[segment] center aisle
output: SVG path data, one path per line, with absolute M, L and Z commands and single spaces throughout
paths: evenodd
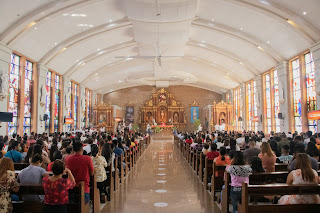
M 130 213 L 153 212 L 169 212 L 175 213 L 180 212 L 187 213 L 220 212 L 219 208 L 213 201 L 211 196 L 205 191 L 203 186 L 199 181 L 173 142 L 173 135 L 157 135 L 156 137 L 152 137 L 150 146 L 148 148 L 140 158 L 134 170 L 130 173 L 127 181 L 118 191 L 115 195 L 115 199 L 107 203 L 101 212 L 106 213 Z

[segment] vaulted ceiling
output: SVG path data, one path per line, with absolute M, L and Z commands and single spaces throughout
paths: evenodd
M 320 0 L 314 0 L 125 0 L 0 0 L 0 41 L 13 49 L 63 75 L 99 93 L 107 93 L 123 88 L 141 85 L 187 85 L 199 87 L 222 93 L 237 86 L 274 67 L 280 62 L 291 58 L 310 48 L 313 44 L 320 40 Z

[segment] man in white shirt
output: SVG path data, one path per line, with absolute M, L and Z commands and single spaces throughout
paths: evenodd
M 310 139 L 312 136 L 312 131 L 307 131 L 306 133 L 306 137 L 304 141 L 304 145 L 307 146 L 307 145 L 310 141 Z
M 245 138 L 241 136 L 243 135 L 240 133 L 239 132 L 238 137 L 236 140 L 237 145 L 239 146 L 243 145 L 242 144 L 245 140 Z

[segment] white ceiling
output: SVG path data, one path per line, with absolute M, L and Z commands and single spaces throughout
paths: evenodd
M 169 81 L 171 85 L 187 85 L 199 87 L 222 93 L 237 86 L 274 67 L 280 62 L 291 58 L 310 48 L 313 44 L 320 40 L 320 0 L 151 0 L 0 0 L 0 42 L 59 73 L 76 81 L 97 92 L 106 93 L 123 88 L 141 85 L 155 85 L 155 81 Z M 139 56 L 176 56 L 161 59 L 161 67 L 156 59 L 124 58 L 116 57 Z

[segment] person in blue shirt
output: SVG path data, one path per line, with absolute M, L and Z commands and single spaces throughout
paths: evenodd
M 18 151 L 21 151 L 21 147 L 19 142 L 15 141 L 13 141 L 10 146 L 11 150 L 6 153 L 5 156 L 6 157 L 10 158 L 14 163 L 18 163 L 22 161 L 23 157 L 21 153 Z
M 111 142 L 113 143 L 115 147 L 114 152 L 117 156 L 123 155 L 124 153 L 124 152 L 121 148 L 120 149 L 118 145 L 118 141 L 119 140 L 115 139 Z

